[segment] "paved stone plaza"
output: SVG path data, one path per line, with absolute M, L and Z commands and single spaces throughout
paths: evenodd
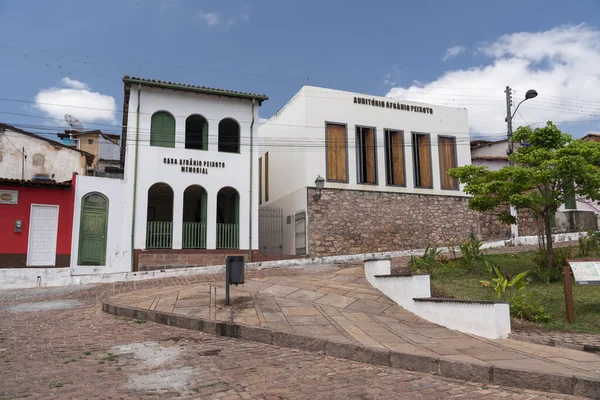
M 0 292 L 0 399 L 226 399 L 353 399 L 395 399 L 499 398 L 514 399 L 569 398 L 573 397 L 447 379 L 432 375 L 350 361 L 312 352 L 307 352 L 254 342 L 210 335 L 201 332 L 114 316 L 101 312 L 100 301 L 116 294 L 151 288 L 156 291 L 181 290 L 180 286 L 222 280 L 222 276 L 201 275 L 182 279 L 166 279 L 137 283 L 24 290 Z M 258 282 L 274 276 L 306 275 L 304 270 L 265 270 L 247 274 Z

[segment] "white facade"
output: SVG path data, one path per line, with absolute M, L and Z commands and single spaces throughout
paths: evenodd
M 258 222 L 257 159 L 258 149 L 253 142 L 253 154 L 250 153 L 251 127 L 258 117 L 258 102 L 253 105 L 251 100 L 172 90 L 133 84 L 131 88 L 126 146 L 125 178 L 127 182 L 125 197 L 132 200 L 135 191 L 135 226 L 134 249 L 146 249 L 146 229 L 148 210 L 148 194 L 151 186 L 158 183 L 168 184 L 173 189 L 173 249 L 182 249 L 183 208 L 184 190 L 193 185 L 200 185 L 207 193 L 206 214 L 207 218 L 206 249 L 216 249 L 217 194 L 222 188 L 231 187 L 239 193 L 239 249 L 258 249 Z M 158 111 L 166 111 L 175 118 L 175 148 L 155 147 L 150 144 L 151 116 Z M 203 116 L 208 122 L 208 150 L 185 149 L 186 118 L 195 114 Z M 219 122 L 226 118 L 234 119 L 239 124 L 241 145 L 239 153 L 218 152 Z M 201 161 L 206 173 L 181 172 L 180 160 Z M 204 162 L 220 163 L 225 167 L 205 166 Z M 165 159 L 176 160 L 176 165 L 165 163 Z M 253 172 L 250 180 L 250 169 L 252 164 Z M 256 136 L 256 123 L 252 132 Z M 140 101 L 138 110 L 138 92 Z
M 326 139 L 326 123 L 345 125 L 347 142 L 347 169 L 348 183 L 325 182 L 325 188 L 371 191 L 395 192 L 449 196 L 466 196 L 462 190 L 442 190 L 438 144 L 438 136 L 455 137 L 457 167 L 471 163 L 467 110 L 397 100 L 305 85 L 283 108 L 259 127 L 262 160 L 265 164 L 268 152 L 268 178 L 266 174 L 267 166 L 263 170 L 263 199 L 262 206 L 283 208 L 284 219 L 291 215 L 293 221 L 284 221 L 284 254 L 294 254 L 293 241 L 295 227 L 293 217 L 296 213 L 305 211 L 307 202 L 307 187 L 315 187 L 316 176 L 327 177 Z M 357 184 L 357 154 L 354 128 L 359 126 L 375 128 L 376 148 L 376 166 L 377 184 Z M 384 130 L 403 130 L 405 186 L 394 186 L 386 184 L 386 159 L 384 137 Z M 412 137 L 413 133 L 429 134 L 433 188 L 419 188 L 415 185 Z M 268 179 L 268 194 L 265 186 Z M 365 105 L 360 99 L 367 100 Z
M 397 100 L 305 85 L 281 110 L 261 125 L 259 131 L 263 154 L 269 150 L 270 174 L 270 201 L 278 199 L 302 187 L 314 187 L 317 175 L 326 176 L 325 131 L 327 122 L 347 125 L 348 171 L 349 183 L 326 182 L 325 187 L 333 188 L 443 195 L 448 196 L 465 195 L 459 190 L 441 190 L 438 146 L 438 135 L 455 137 L 457 146 L 457 166 L 471 163 L 467 110 Z M 376 133 L 378 185 L 357 184 L 357 169 L 354 133 L 356 126 L 375 127 Z M 385 153 L 383 133 L 385 129 L 404 131 L 406 187 L 387 186 L 385 178 Z M 411 132 L 430 134 L 433 180 L 433 189 L 421 189 L 414 186 Z M 425 107 L 433 110 L 433 114 L 414 111 L 407 111 L 354 103 L 354 97 L 373 99 L 377 101 L 399 103 L 417 107 Z M 270 152 L 267 145 L 279 144 Z
M 256 132 L 259 102 L 265 100 L 266 96 L 254 98 L 227 96 L 227 92 L 216 95 L 190 90 L 180 84 L 173 88 L 156 87 L 156 83 L 133 78 L 137 81 L 130 86 L 126 135 L 122 139 L 122 145 L 125 149 L 124 179 L 78 177 L 76 186 L 71 263 L 71 275 L 128 272 L 135 268 L 134 250 L 154 249 L 166 252 L 185 248 L 196 250 L 232 249 L 245 250 L 258 248 L 258 182 Z M 103 197 L 108 209 L 105 238 L 106 242 L 106 256 L 101 263 L 85 263 L 80 253 L 86 246 L 81 243 L 85 197 L 95 193 Z M 223 201 L 218 199 L 225 187 L 228 196 L 234 198 L 236 216 L 231 217 L 232 209 L 226 210 L 229 217 L 235 219 L 236 230 L 229 234 L 227 248 L 220 245 L 217 237 L 219 226 L 217 214 L 223 219 Z M 201 115 L 208 124 L 207 150 L 189 148 L 192 136 L 186 137 L 186 120 L 193 115 Z M 237 141 L 237 152 L 227 152 L 219 146 L 219 125 L 222 120 L 234 121 L 239 130 Z M 167 147 L 159 146 L 156 141 L 157 124 L 153 119 L 157 113 L 168 114 L 169 121 L 174 121 L 174 132 Z M 185 213 L 188 217 L 195 212 L 202 213 L 202 221 L 192 222 L 195 236 L 194 245 L 186 244 Z M 184 205 L 184 194 L 189 187 L 201 195 L 193 198 L 194 204 Z M 157 227 L 151 222 L 161 226 L 154 234 L 148 234 Z M 198 234 L 206 237 L 199 241 Z M 112 158 L 119 158 L 115 152 Z
M 132 270 L 131 242 L 132 199 L 126 197 L 126 187 L 130 181 L 119 179 L 104 178 L 89 176 L 78 176 L 75 182 L 75 191 L 70 271 L 71 275 L 82 275 L 106 273 L 128 272 Z M 101 265 L 78 265 L 82 209 L 82 200 L 85 196 L 94 193 L 98 193 L 106 197 L 108 203 L 105 264 Z
M 58 182 L 70 181 L 74 172 L 85 176 L 87 168 L 86 154 L 67 147 L 61 144 L 18 129 L 13 129 L 6 125 L 0 124 L 0 177 L 14 179 L 32 180 L 36 175 L 44 175 Z M 24 163 L 25 169 L 23 175 L 23 149 L 26 157 Z
M 471 148 L 471 160 L 473 165 L 480 166 L 485 166 L 492 170 L 498 170 L 508 165 L 508 158 L 507 154 L 508 144 L 508 139 L 491 142 L 483 142 Z M 515 142 L 515 149 L 521 144 Z

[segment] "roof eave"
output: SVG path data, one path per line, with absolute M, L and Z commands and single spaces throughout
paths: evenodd
M 167 89 L 187 91 L 206 94 L 228 97 L 247 99 L 251 100 L 254 99 L 259 101 L 259 104 L 269 99 L 267 95 L 256 95 L 223 91 L 205 88 L 196 87 L 177 84 L 158 82 L 147 81 L 131 78 L 123 78 L 123 82 L 133 84 L 138 84 L 153 87 L 163 88 Z

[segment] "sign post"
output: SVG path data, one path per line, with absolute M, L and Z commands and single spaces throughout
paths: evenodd
M 576 284 L 581 285 L 600 285 L 600 259 L 582 259 L 580 260 L 567 260 L 569 266 L 563 267 L 563 276 L 565 299 L 567 314 L 567 319 L 569 323 L 574 323 L 574 305 L 572 289 L 571 274 L 571 270 Z
M 572 288 L 571 275 L 571 266 L 563 266 L 563 276 L 564 288 L 565 300 L 567 316 L 567 320 L 569 323 L 573 323 L 575 318 L 574 313 L 574 304 Z

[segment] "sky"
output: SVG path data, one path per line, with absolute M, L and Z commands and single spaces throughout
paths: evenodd
M 576 138 L 600 129 L 600 4 L 597 0 L 556 1 L 552 0 L 528 0 L 495 2 L 476 0 L 434 1 L 358 0 L 283 1 L 269 0 L 96 0 L 0 0 L 0 121 L 51 136 L 67 127 L 63 114 L 75 115 L 87 129 L 100 129 L 109 133 L 120 133 L 124 75 L 266 94 L 271 98 L 258 111 L 263 119 L 272 116 L 305 84 L 422 102 L 468 108 L 471 138 L 501 139 L 506 133 L 505 86 L 513 87 L 515 106 L 529 89 L 537 89 L 538 97 L 522 104 L 514 118 L 514 127 L 521 125 L 541 126 L 549 119 Z

